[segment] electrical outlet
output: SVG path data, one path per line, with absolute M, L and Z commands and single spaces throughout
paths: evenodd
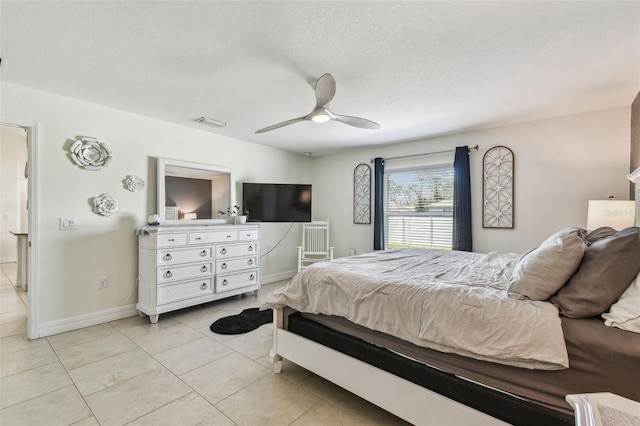
M 98 280 L 98 287 L 101 289 L 107 288 L 108 286 L 108 277 L 99 277 Z

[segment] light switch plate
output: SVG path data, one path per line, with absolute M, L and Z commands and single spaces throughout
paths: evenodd
M 73 230 L 77 229 L 77 218 L 73 218 L 61 217 L 59 219 L 59 228 L 62 230 Z

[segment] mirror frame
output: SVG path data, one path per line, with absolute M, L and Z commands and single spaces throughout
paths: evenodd
M 160 225 L 191 225 L 222 224 L 231 223 L 230 218 L 221 217 L 220 219 L 213 219 L 167 220 L 165 210 L 166 193 L 165 188 L 165 176 L 169 173 L 170 176 L 188 177 L 195 178 L 193 177 L 201 178 L 209 174 L 229 174 L 229 185 L 228 189 L 229 197 L 229 203 L 228 207 L 235 205 L 235 187 L 231 169 L 224 167 L 193 162 L 163 158 L 158 158 L 157 167 L 157 213 L 160 218 Z M 217 213 L 212 211 L 212 216 Z

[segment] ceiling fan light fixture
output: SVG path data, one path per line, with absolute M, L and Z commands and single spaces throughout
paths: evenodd
M 325 113 L 323 112 L 316 114 L 311 117 L 311 120 L 317 123 L 324 123 L 332 119 L 331 118 L 331 117 Z
M 221 121 L 206 117 L 203 116 L 194 120 L 196 122 L 205 125 L 218 128 L 226 127 L 227 123 Z

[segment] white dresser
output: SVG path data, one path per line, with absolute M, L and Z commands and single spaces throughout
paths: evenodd
M 187 307 L 248 292 L 256 291 L 260 288 L 258 272 L 259 250 L 259 225 L 202 225 L 200 226 L 168 226 L 144 227 L 139 230 L 139 263 L 138 302 L 136 306 L 140 313 L 149 315 L 151 322 L 156 323 L 160 314 Z

